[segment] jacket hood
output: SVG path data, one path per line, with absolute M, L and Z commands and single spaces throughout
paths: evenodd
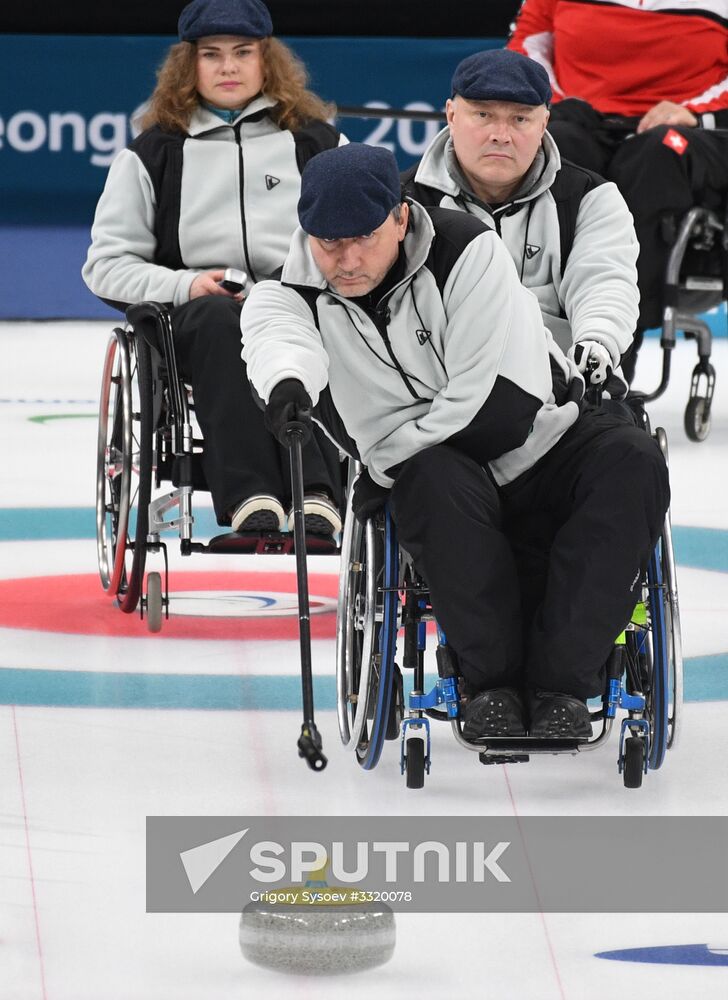
M 432 187 L 455 199 L 463 192 L 473 194 L 463 185 L 467 183 L 464 176 L 454 177 L 448 169 L 448 149 L 453 150 L 449 127 L 445 127 L 433 140 L 423 156 L 415 176 L 415 182 Z M 551 187 L 561 166 L 561 158 L 555 142 L 547 130 L 542 139 L 541 148 L 545 161 L 544 167 L 535 179 L 528 182 L 524 191 L 520 187 L 511 199 L 498 209 L 499 213 L 502 209 L 512 205 L 525 204 L 537 198 Z
M 326 280 L 317 265 L 311 252 L 308 235 L 298 226 L 292 237 L 289 253 L 283 268 L 281 279 L 283 284 L 323 290 L 328 288 Z M 417 202 L 410 202 L 410 216 L 408 228 L 404 241 L 404 250 L 406 263 L 405 274 L 398 284 L 402 284 L 421 268 L 427 258 L 435 233 L 429 214 Z M 333 296 L 337 294 L 333 289 L 328 289 Z

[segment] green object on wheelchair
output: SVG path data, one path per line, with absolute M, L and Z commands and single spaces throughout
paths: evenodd
M 631 619 L 632 624 L 642 627 L 646 627 L 648 622 L 647 615 L 647 609 L 644 601 L 639 601 L 636 606 Z
M 630 620 L 631 624 L 641 627 L 647 627 L 647 610 L 644 602 L 640 600 L 637 604 Z M 615 645 L 625 645 L 626 641 L 626 631 L 623 631 L 615 641 Z

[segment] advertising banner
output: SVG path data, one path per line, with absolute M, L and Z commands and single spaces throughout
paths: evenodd
M 110 163 L 133 136 L 133 119 L 153 89 L 156 71 L 174 37 L 133 37 L 0 35 L 0 225 L 89 224 Z M 326 99 L 344 105 L 431 111 L 444 107 L 454 66 L 467 55 L 482 48 L 503 45 L 499 39 L 296 38 L 288 41 L 309 68 L 312 88 Z M 419 158 L 439 126 L 437 121 L 347 118 L 337 123 L 349 138 L 391 148 L 403 169 Z

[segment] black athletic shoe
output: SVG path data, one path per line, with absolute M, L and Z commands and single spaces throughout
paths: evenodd
M 511 688 L 496 688 L 477 693 L 467 700 L 463 708 L 463 736 L 470 740 L 482 737 L 515 737 L 525 735 L 525 728 L 523 720 L 523 706 L 518 692 Z
M 342 531 L 342 523 L 337 507 L 329 497 L 322 493 L 305 494 L 303 505 L 305 528 L 307 534 L 311 534 L 327 536 L 334 536 Z M 287 530 L 292 533 L 294 529 L 294 515 L 292 506 L 288 513 Z
M 593 735 L 588 707 L 583 701 L 573 696 L 561 693 L 536 691 L 530 702 L 530 722 L 529 735 L 533 737 L 546 738 L 569 738 L 588 739 Z
M 285 530 L 285 513 L 280 501 L 271 495 L 259 494 L 248 498 L 240 503 L 231 514 L 231 527 L 233 532 L 272 532 Z

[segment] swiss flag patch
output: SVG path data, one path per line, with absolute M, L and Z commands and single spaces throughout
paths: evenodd
M 674 129 L 670 128 L 666 133 L 662 141 L 664 145 L 668 146 L 679 155 L 683 154 L 689 145 L 688 140 L 682 135 Z

